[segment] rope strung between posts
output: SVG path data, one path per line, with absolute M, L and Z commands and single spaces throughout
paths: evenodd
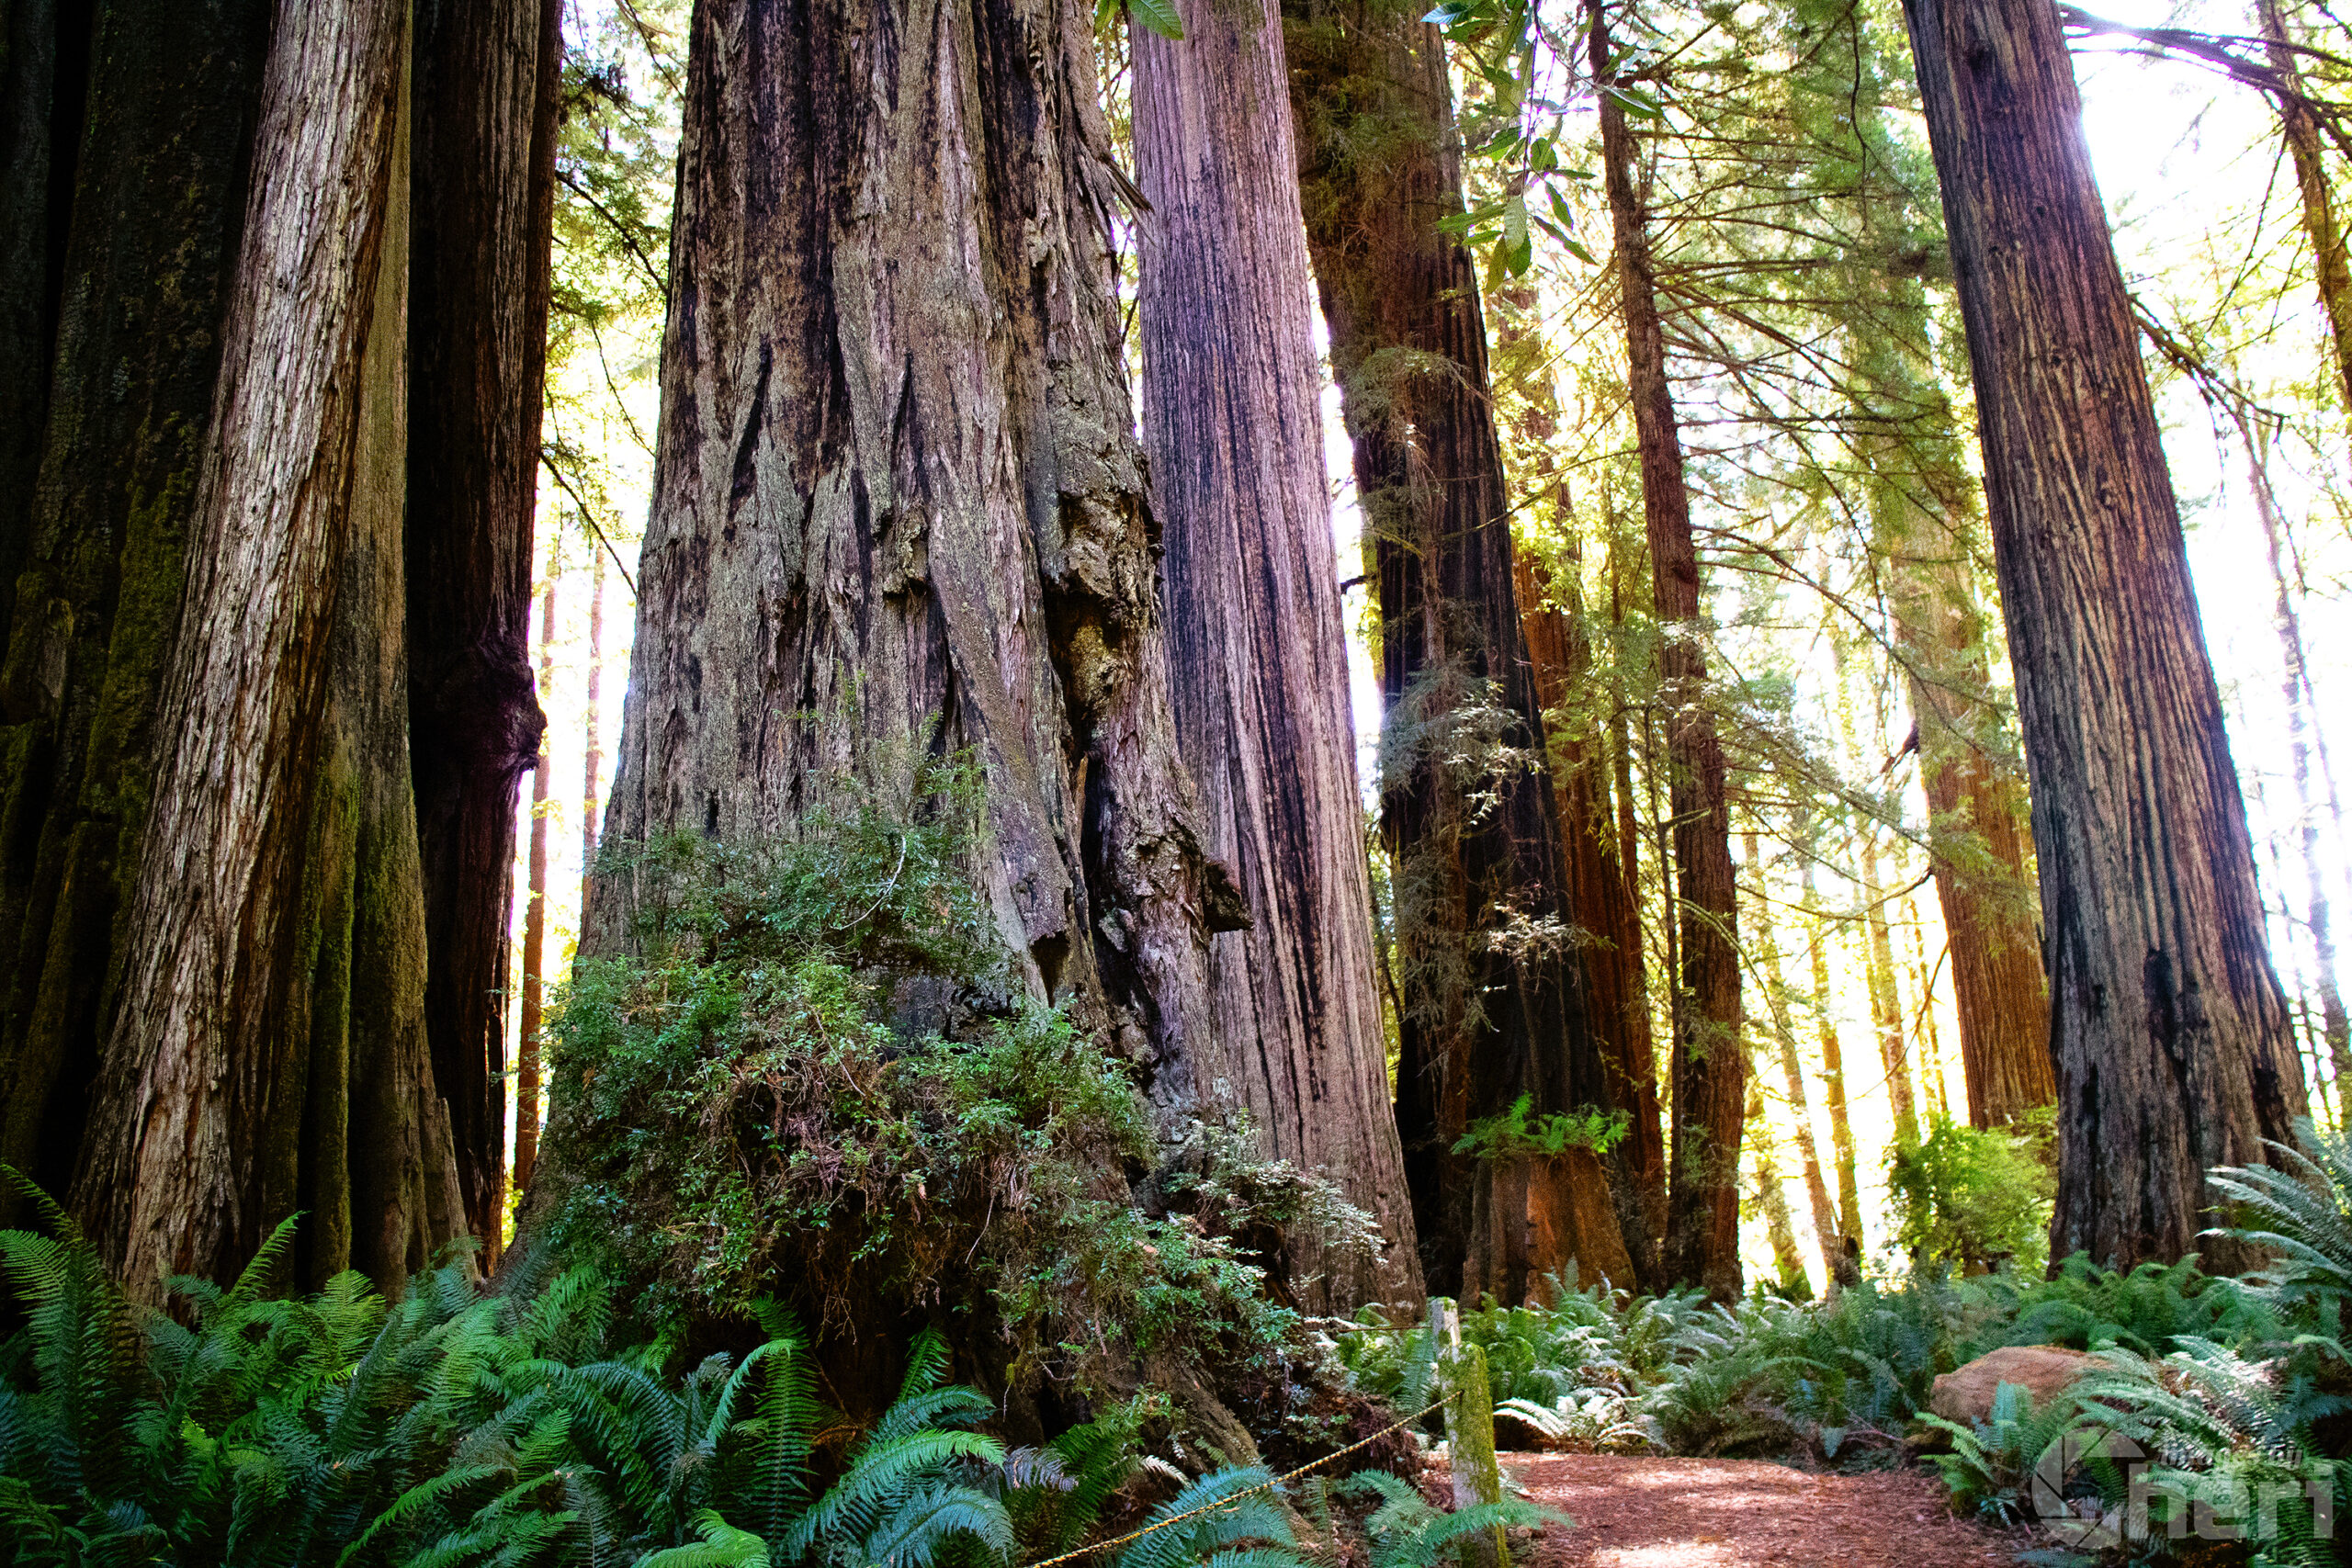
M 1369 1446 L 1392 1434 L 1404 1429 L 1444 1407 L 1449 1401 L 1443 1398 L 1357 1441 L 1268 1481 L 1154 1523 L 1108 1541 L 1082 1547 L 1029 1564 L 1027 1568 L 1049 1568 L 1125 1546 L 1150 1534 L 1230 1506 L 1257 1494 L 1275 1491 L 1306 1473 Z

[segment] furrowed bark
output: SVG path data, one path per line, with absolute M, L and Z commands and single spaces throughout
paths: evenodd
M 971 865 L 1023 988 L 1070 1003 L 1079 1022 L 1125 1051 L 1171 1119 L 1201 1104 L 1222 1066 L 1207 988 L 1205 904 L 1220 888 L 1194 832 L 1195 805 L 1175 739 L 1143 463 L 1132 438 L 1108 265 L 1108 209 L 1116 194 L 1096 101 L 1090 28 L 1064 0 L 991 0 L 976 7 L 925 0 L 716 0 L 698 8 L 691 44 L 653 503 L 638 585 L 638 633 L 605 840 L 610 852 L 673 829 L 742 842 L 784 835 L 854 778 L 893 792 L 911 774 L 915 748 L 973 749 L 985 772 L 989 847 Z M 610 853 L 592 882 L 582 948 L 594 955 L 629 951 L 647 871 Z
M 1629 1116 L 1628 1133 L 1611 1154 L 1611 1193 L 1641 1288 L 1661 1289 L 1657 1245 L 1666 1205 L 1666 1163 L 1639 911 L 1615 833 L 1605 741 L 1600 734 L 1561 736 L 1555 719 L 1590 673 L 1591 653 L 1573 602 L 1565 609 L 1552 601 L 1545 575 L 1532 555 L 1522 549 L 1514 556 L 1517 590 L 1532 673 L 1547 722 L 1555 726 L 1555 787 L 1567 864 L 1566 906 L 1594 939 L 1581 950 L 1590 987 L 1592 1021 L 1610 1074 L 1611 1106 Z
M 55 348 L 64 276 L 63 270 L 88 75 L 92 21 L 89 6 L 57 0 L 15 0 L 0 17 L 0 583 L 14 584 L 31 548 L 35 489 L 40 475 L 51 357 Z M 6 635 L 13 602 L 0 594 L 0 639 Z
M 71 1183 L 122 958 L 120 919 L 152 795 L 153 700 L 176 627 L 185 543 L 220 353 L 220 325 L 243 218 L 245 171 L 270 24 L 266 0 L 226 0 L 153 12 L 116 6 L 82 23 L 88 92 L 85 119 L 53 99 L 49 128 L 81 148 L 65 201 L 44 183 L 41 217 L 9 233 L 64 245 L 52 263 L 77 286 L 58 302 L 51 351 L 28 383 L 47 388 L 38 484 L 0 490 L 0 507 L 30 506 L 17 528 L 7 649 L 0 670 L 0 1157 L 56 1194 Z M 39 162 L 22 137 L 7 167 L 19 175 Z M 0 1223 L 22 1223 L 21 1199 L 0 1194 Z M 13 11 L 11 27 L 39 28 L 39 7 Z
M 1204 848 L 1233 873 L 1249 923 L 1212 939 L 1209 973 L 1230 1080 L 1268 1155 L 1327 1174 L 1380 1224 L 1391 1246 L 1377 1262 L 1299 1255 L 1294 1269 L 1317 1280 L 1302 1298 L 1317 1312 L 1351 1312 L 1369 1300 L 1416 1305 L 1423 1296 L 1412 1212 L 1388 1088 L 1346 660 L 1322 451 L 1319 388 L 1280 17 L 1272 0 L 1182 0 L 1182 42 L 1131 28 L 1136 178 L 1152 211 L 1139 228 L 1144 424 L 1155 514 L 1162 523 L 1170 673 L 1178 735 L 1200 787 Z
M 389 1288 L 463 1216 L 434 1206 L 454 1174 L 422 1032 L 423 927 L 401 708 L 400 523 L 404 461 L 405 7 L 384 0 L 305 6 L 288 0 L 272 30 L 240 258 L 222 331 L 225 348 L 188 533 L 181 633 L 169 656 L 155 713 L 153 800 L 123 941 L 127 967 L 76 1179 L 73 1205 L 133 1294 L 153 1300 L 169 1272 L 220 1276 L 239 1266 L 276 1222 L 298 1207 L 318 1208 L 310 1273 L 332 1271 L 343 1249 Z
M 1527 1163 L 1453 1152 L 1473 1122 L 1503 1114 L 1524 1094 L 1535 1117 L 1611 1105 L 1613 1091 L 1566 899 L 1567 870 L 1514 586 L 1508 494 L 1492 410 L 1477 276 L 1466 249 L 1436 223 L 1462 208 L 1460 163 L 1442 39 L 1408 5 L 1368 3 L 1290 6 L 1289 57 L 1307 239 L 1349 425 L 1377 595 L 1384 695 L 1382 826 L 1396 889 L 1401 1043 L 1398 1109 L 1425 1273 L 1433 1291 L 1519 1303 L 1572 1256 L 1589 1271 L 1624 1269 L 1625 1245 L 1593 1158 Z
M 1736 895 L 1724 753 L 1706 694 L 1705 615 L 1679 431 L 1669 382 L 1643 198 L 1634 185 L 1638 152 L 1620 103 L 1604 85 L 1599 109 L 1628 350 L 1628 384 L 1636 426 L 1652 569 L 1653 607 L 1660 625 L 1660 686 L 1668 709 L 1668 750 L 1679 939 L 1677 1028 L 1672 1058 L 1673 1150 L 1665 1264 L 1669 1276 L 1727 1300 L 1739 1294 L 1737 1158 L 1745 1111 L 1746 1060 L 1741 1040 L 1741 982 L 1736 942 Z M 1590 0 L 1590 59 L 1596 77 L 1605 80 L 1611 61 L 1605 0 Z
M 1906 0 L 1905 9 L 1942 195 L 1976 390 L 1988 505 L 2030 773 L 2059 1101 L 2059 1189 L 2050 1251 L 2121 1267 L 2194 1250 L 2212 1216 L 2204 1171 L 2266 1159 L 2265 1139 L 2288 1141 L 2306 1102 L 2301 1067 L 2267 948 L 2245 818 L 2129 303 L 2080 131 L 2079 101 L 2057 13 L 2048 0 Z M 2208 1267 L 2233 1270 L 2250 1260 L 2245 1247 L 2218 1241 L 2203 1247 Z
M 415 8 L 416 192 L 408 341 L 412 365 L 407 576 L 412 643 L 410 704 L 428 946 L 424 1004 L 436 1079 L 449 1105 L 469 1229 L 485 1239 L 493 1263 L 503 1220 L 505 1013 L 516 791 L 537 754 L 544 721 L 534 694 L 527 650 L 532 546 L 548 300 L 555 141 L 561 48 L 559 0 L 418 0 Z

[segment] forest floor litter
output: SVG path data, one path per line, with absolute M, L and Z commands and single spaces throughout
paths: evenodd
M 1536 1504 L 1563 1512 L 1576 1521 L 1574 1529 L 1546 1529 L 1521 1559 L 1532 1568 L 1956 1568 L 2010 1563 L 2034 1543 L 2022 1532 L 2003 1531 L 1955 1516 L 1935 1478 L 1913 1469 L 1859 1473 L 1812 1472 L 1762 1461 L 1590 1455 L 1507 1454 L 1500 1457 L 1506 1474 Z

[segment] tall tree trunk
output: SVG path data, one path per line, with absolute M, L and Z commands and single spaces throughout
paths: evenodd
M 1851 1123 L 1849 1089 L 1842 1059 L 1842 1044 L 1832 1009 L 1832 976 L 1818 905 L 1811 846 L 1801 846 L 1803 890 L 1813 1010 L 1816 1020 L 1816 1043 L 1822 1059 L 1826 1107 L 1831 1124 L 1832 1156 L 1837 1176 L 1841 1235 L 1859 1243 L 1863 1239 L 1860 1202 L 1856 1145 Z
M 600 734 L 604 603 L 605 585 L 605 556 L 604 548 L 592 549 L 592 583 L 588 619 L 583 728 L 584 748 L 582 806 L 582 861 L 584 905 L 586 884 L 594 874 L 600 822 L 599 799 L 603 757 Z
M 1380 1260 L 1301 1256 L 1294 1263 L 1317 1280 L 1306 1299 L 1316 1311 L 1350 1313 L 1368 1300 L 1416 1304 L 1423 1297 L 1412 1213 L 1388 1085 L 1346 657 L 1326 483 L 1306 250 L 1302 239 L 1280 17 L 1272 0 L 1182 0 L 1182 42 L 1132 28 L 1133 130 L 1137 180 L 1152 211 L 1139 230 L 1144 427 L 1163 544 L 1170 671 L 1178 735 L 1201 789 L 1204 847 L 1235 874 L 1248 922 L 1211 942 L 1212 990 L 1230 1080 L 1268 1156 L 1328 1173 L 1392 1243 Z
M 503 1213 L 505 1015 L 516 788 L 537 756 L 545 722 L 533 693 L 527 648 L 532 548 L 548 299 L 555 145 L 561 51 L 560 0 L 417 0 L 415 13 L 416 192 L 408 329 L 412 391 L 406 571 L 412 638 L 409 704 L 426 914 L 425 1019 L 436 1080 L 449 1103 L 469 1224 L 495 1260 Z
M 1909 1054 L 1900 985 L 1880 874 L 1879 851 L 1874 830 L 1864 828 L 1858 857 L 1858 873 L 1864 907 L 1863 931 L 1865 969 L 1873 1022 L 1893 1117 L 1895 1145 L 1899 1150 L 1916 1147 L 1921 1139 L 1917 1099 Z
M 2233 401 L 2230 411 L 2248 456 L 2251 488 L 2265 531 L 2267 556 L 2275 589 L 2275 626 L 2282 654 L 2283 693 L 2288 710 L 2290 770 L 2298 807 L 2298 839 L 2308 893 L 2305 915 L 2313 943 L 2322 1037 L 2337 1089 L 2341 1115 L 2344 1095 L 2352 1094 L 2352 1027 L 2341 990 L 2321 841 L 2320 807 L 2312 775 L 2318 726 L 2300 617 L 2287 563 L 2287 529 L 2270 480 L 2260 434 L 2244 407 Z M 2332 817 L 2335 802 L 2330 779 L 2326 803 Z M 2352 1114 L 2346 1114 L 2342 1124 L 2352 1125 Z
M 1931 965 L 1926 949 L 1924 927 L 1916 901 L 1906 897 L 1905 904 L 1905 923 L 1910 934 L 1910 971 L 1919 1003 L 1913 1020 L 1913 1035 L 1919 1048 L 1923 1082 L 1931 1119 L 1950 1120 L 1948 1080 L 1935 1005 L 1936 966 Z
M 62 301 L 65 259 L 90 67 L 91 6 L 70 0 L 15 0 L 0 17 L 0 583 L 14 585 L 32 548 L 36 487 L 40 478 L 50 378 Z M 14 599 L 0 594 L 0 639 L 6 634 Z
M 1782 1178 L 1774 1154 L 1766 1105 L 1758 1081 L 1751 1074 L 1747 1091 L 1746 1140 L 1753 1154 L 1758 1202 L 1766 1219 L 1768 1242 L 1772 1249 L 1778 1277 L 1784 1288 L 1807 1280 Z
M 169 655 L 154 722 L 154 794 L 123 941 L 127 969 L 75 1182 L 74 1207 L 132 1292 L 152 1299 L 169 1272 L 220 1276 L 241 1263 L 276 1222 L 300 1207 L 317 1216 L 305 1248 L 312 1276 L 356 1263 L 390 1289 L 465 1222 L 445 1106 L 434 1086 L 423 1024 L 424 913 L 406 740 L 401 530 L 406 450 L 403 315 L 408 183 L 405 6 L 384 0 L 288 4 L 273 28 L 241 255 L 221 333 L 225 349 L 188 534 L 181 633 Z
M 1834 1275 L 1846 1230 L 1832 1201 L 1820 1158 L 1794 1026 L 1788 1010 L 1788 992 L 1776 929 L 1761 908 L 1752 925 L 1758 959 L 1763 967 L 1774 1044 L 1792 1113 L 1811 1214 L 1826 1280 Z M 1753 897 L 1760 904 L 1765 897 L 1765 877 L 1758 833 L 1751 829 L 1745 835 L 1746 863 Z
M 541 1120 L 546 921 L 548 887 L 548 811 L 551 780 L 551 758 L 547 734 L 543 728 L 534 776 L 528 843 L 516 1085 L 513 1182 L 517 1192 L 527 1191 L 536 1172 Z M 552 687 L 557 587 L 560 570 L 560 542 L 552 540 L 540 602 L 539 690 Z
M 2295 172 L 2305 235 L 2312 250 L 2314 285 L 2327 320 L 2339 388 L 2346 412 L 2352 414 L 2352 257 L 2347 257 L 2346 238 L 2335 209 L 2318 118 L 2307 103 L 2283 100 L 2280 105 L 2281 130 Z M 2301 71 L 2302 57 L 2294 49 L 2280 0 L 2258 0 L 2256 6 L 2269 66 L 2289 87 L 2299 93 L 2305 90 Z
M 1566 905 L 1591 940 L 1582 948 L 1591 997 L 1591 1018 L 1610 1073 L 1611 1107 L 1626 1113 L 1630 1128 L 1609 1159 L 1615 1209 L 1642 1289 L 1659 1290 L 1657 1225 L 1665 1205 L 1666 1164 L 1638 907 L 1619 857 L 1605 739 L 1571 729 L 1556 749 L 1553 777 L 1567 862 Z M 1548 727 L 1590 676 L 1591 652 L 1574 603 L 1565 609 L 1552 602 L 1545 574 L 1530 552 L 1515 555 L 1516 587 L 1532 676 Z
M 2051 1249 L 2120 1266 L 2192 1251 L 2211 1218 L 2206 1169 L 2265 1159 L 2264 1139 L 2289 1141 L 2306 1096 L 2284 999 L 2270 964 L 2245 822 L 2132 315 L 2079 127 L 2079 97 L 2052 0 L 1905 0 L 1973 371 L 1990 519 L 2026 738 L 2059 1092 L 2060 1177 Z M 2232 1269 L 2247 1260 L 2244 1247 L 2219 1243 L 2205 1249 L 2209 1265 Z
M 8 561 L 8 642 L 0 683 L 0 1158 L 59 1194 L 70 1184 L 123 963 L 121 891 L 133 877 L 152 795 L 154 698 L 178 624 L 184 555 L 221 352 L 220 329 L 243 222 L 245 170 L 271 26 L 269 0 L 222 0 L 162 9 L 107 6 L 96 18 L 26 4 L 10 10 L 10 180 L 40 171 L 37 185 L 10 185 L 4 227 L 11 242 L 39 239 L 41 265 L 77 281 L 52 307 L 42 302 L 50 283 L 10 274 L 10 353 L 40 355 L 39 366 L 4 378 L 11 397 L 44 387 L 51 414 L 40 429 L 40 483 L 0 485 Z M 85 62 L 86 117 L 62 93 L 74 58 Z M 33 99 L 41 59 L 56 62 L 57 96 Z M 0 1223 L 21 1223 L 21 1199 L 0 1193 Z
M 1590 1156 L 1526 1169 L 1452 1152 L 1472 1122 L 1505 1113 L 1522 1094 L 1537 1117 L 1612 1103 L 1613 1085 L 1592 1021 L 1584 960 L 1566 937 L 1566 863 L 1514 588 L 1508 496 L 1493 414 L 1477 275 L 1466 249 L 1437 223 L 1462 209 L 1460 159 L 1442 38 L 1411 6 L 1390 0 L 1291 6 L 1288 58 L 1306 233 L 1348 422 L 1377 593 L 1384 697 L 1382 822 L 1396 892 L 1401 1016 L 1398 1113 L 1425 1271 L 1434 1291 L 1519 1302 L 1566 1259 L 1623 1259 L 1625 1245 Z M 1484 1279 L 1464 1271 L 1471 1258 L 1489 1260 Z M 1511 1235 L 1550 1237 L 1520 1252 Z M 1527 1196 L 1499 1188 L 1525 1177 Z
M 1078 1025 L 1126 1054 L 1170 1119 L 1205 1101 L 1224 1066 L 1208 987 L 1206 903 L 1233 895 L 1200 847 L 1170 705 L 1143 462 L 1133 439 L 1109 267 L 1108 211 L 1118 196 L 1096 102 L 1091 30 L 1072 0 L 707 0 L 693 20 L 655 482 L 638 589 L 638 630 L 605 840 L 614 849 L 677 829 L 742 843 L 790 833 L 811 807 L 848 805 L 858 786 L 903 794 L 920 745 L 972 751 L 984 773 L 988 846 L 968 869 L 1004 942 L 1012 984 L 1069 1004 Z M 582 947 L 592 955 L 628 951 L 648 870 L 607 858 L 593 879 Z M 543 1160 L 535 1210 L 554 1196 Z
M 1739 1290 L 1736 1165 L 1745 1110 L 1746 1058 L 1741 1041 L 1741 981 L 1735 937 L 1736 918 L 1724 759 L 1706 693 L 1705 616 L 1679 430 L 1669 386 L 1644 200 L 1635 184 L 1638 152 L 1610 77 L 1612 62 L 1605 0 L 1590 0 L 1590 61 L 1600 92 L 1600 119 L 1628 353 L 1628 386 L 1637 433 L 1652 567 L 1654 610 L 1661 626 L 1660 686 L 1668 709 L 1668 741 L 1679 953 L 1678 1024 L 1673 1052 L 1673 1166 L 1666 1255 L 1668 1273 L 1727 1300 Z

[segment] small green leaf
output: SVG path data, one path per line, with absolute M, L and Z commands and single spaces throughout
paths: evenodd
M 1515 190 L 1506 198 L 1502 237 L 1498 256 L 1506 274 L 1514 278 L 1523 276 L 1532 264 L 1532 238 L 1528 213 L 1523 196 Z
M 1132 20 L 1161 37 L 1173 40 L 1182 40 L 1185 36 L 1174 0 L 1127 0 L 1128 12 Z
M 1536 137 L 1532 143 L 1529 160 L 1530 168 L 1537 172 L 1549 172 L 1557 168 L 1558 162 L 1554 144 L 1548 137 Z

